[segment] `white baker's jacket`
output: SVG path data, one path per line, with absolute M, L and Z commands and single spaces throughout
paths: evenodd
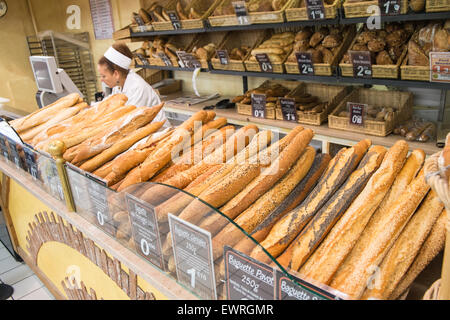
M 112 95 L 121 93 L 126 95 L 128 98 L 126 105 L 132 105 L 138 107 L 146 106 L 151 107 L 160 104 L 161 102 L 160 98 L 154 90 L 142 77 L 137 74 L 131 69 L 128 74 L 125 82 L 123 88 L 117 86 L 112 89 Z M 153 122 L 158 122 L 166 120 L 163 127 L 168 127 L 171 125 L 167 119 L 163 110 L 161 110 L 154 119 Z

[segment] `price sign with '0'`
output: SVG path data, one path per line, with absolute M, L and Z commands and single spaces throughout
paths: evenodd
M 349 111 L 349 115 L 350 119 L 349 120 L 351 125 L 362 126 L 364 126 L 364 116 L 365 112 L 367 109 L 367 104 L 363 104 L 357 103 L 348 102 L 347 105 Z
M 266 116 L 266 96 L 263 94 L 252 94 L 251 97 L 252 111 L 252 115 L 257 118 L 265 118 Z

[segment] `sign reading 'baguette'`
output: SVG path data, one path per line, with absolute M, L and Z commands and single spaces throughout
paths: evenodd
M 232 3 L 238 22 L 238 24 L 242 25 L 246 25 L 250 24 L 250 18 L 248 15 L 245 1 L 236 1 Z

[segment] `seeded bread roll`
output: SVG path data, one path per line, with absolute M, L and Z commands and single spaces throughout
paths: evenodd
M 419 251 L 412 264 L 394 291 L 388 299 L 392 300 L 396 299 L 400 296 L 409 288 L 414 280 L 439 253 L 444 248 L 444 244 L 446 240 L 446 222 L 448 218 L 446 210 L 444 210 L 439 217 Z
M 346 179 L 357 165 L 371 144 L 371 140 L 363 140 L 351 148 L 341 150 L 331 161 L 326 171 L 323 175 L 318 184 L 303 202 L 296 208 L 284 216 L 281 220 L 277 222 L 263 242 L 261 244 L 273 257 L 278 257 L 289 245 L 308 222 Z
M 372 215 L 381 210 L 388 210 L 391 206 L 395 199 L 404 190 L 420 169 L 423 163 L 425 155 L 422 150 L 415 150 L 408 159 L 405 165 L 403 165 L 408 151 L 408 145 L 405 141 L 400 141 L 390 148 L 377 172 L 373 175 L 362 192 L 352 204 L 333 228 L 323 242 L 306 262 L 299 272 L 306 277 L 314 279 L 324 284 L 328 284 L 341 263 L 349 253 L 364 229 Z
M 352 173 L 344 184 L 329 200 L 319 211 L 300 234 L 294 245 L 290 265 L 290 269 L 297 271 L 317 247 L 335 223 L 351 204 L 362 190 L 372 175 L 379 167 L 386 152 L 385 148 L 381 146 L 375 146 L 369 150 L 361 162 L 357 170 Z
M 419 208 L 408 223 L 403 231 L 386 256 L 381 264 L 373 288 L 367 288 L 361 299 L 388 299 L 399 283 L 401 279 L 406 273 L 420 249 L 426 238 L 429 234 L 433 226 L 444 210 L 444 206 L 432 189 L 428 194 Z
M 377 266 L 381 263 L 384 257 L 401 232 L 405 225 L 429 190 L 430 186 L 426 183 L 423 168 L 416 178 L 412 181 L 410 185 L 397 199 L 388 212 L 372 217 L 361 236 L 350 253 L 339 268 L 329 286 L 348 294 L 351 298 L 356 299 L 360 298 L 366 288 L 367 282 L 373 271 L 372 265 Z

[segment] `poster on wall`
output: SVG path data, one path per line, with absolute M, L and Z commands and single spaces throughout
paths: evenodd
M 94 30 L 96 40 L 111 39 L 114 31 L 114 27 L 112 9 L 110 0 L 90 0 L 90 6 L 91 14 Z

